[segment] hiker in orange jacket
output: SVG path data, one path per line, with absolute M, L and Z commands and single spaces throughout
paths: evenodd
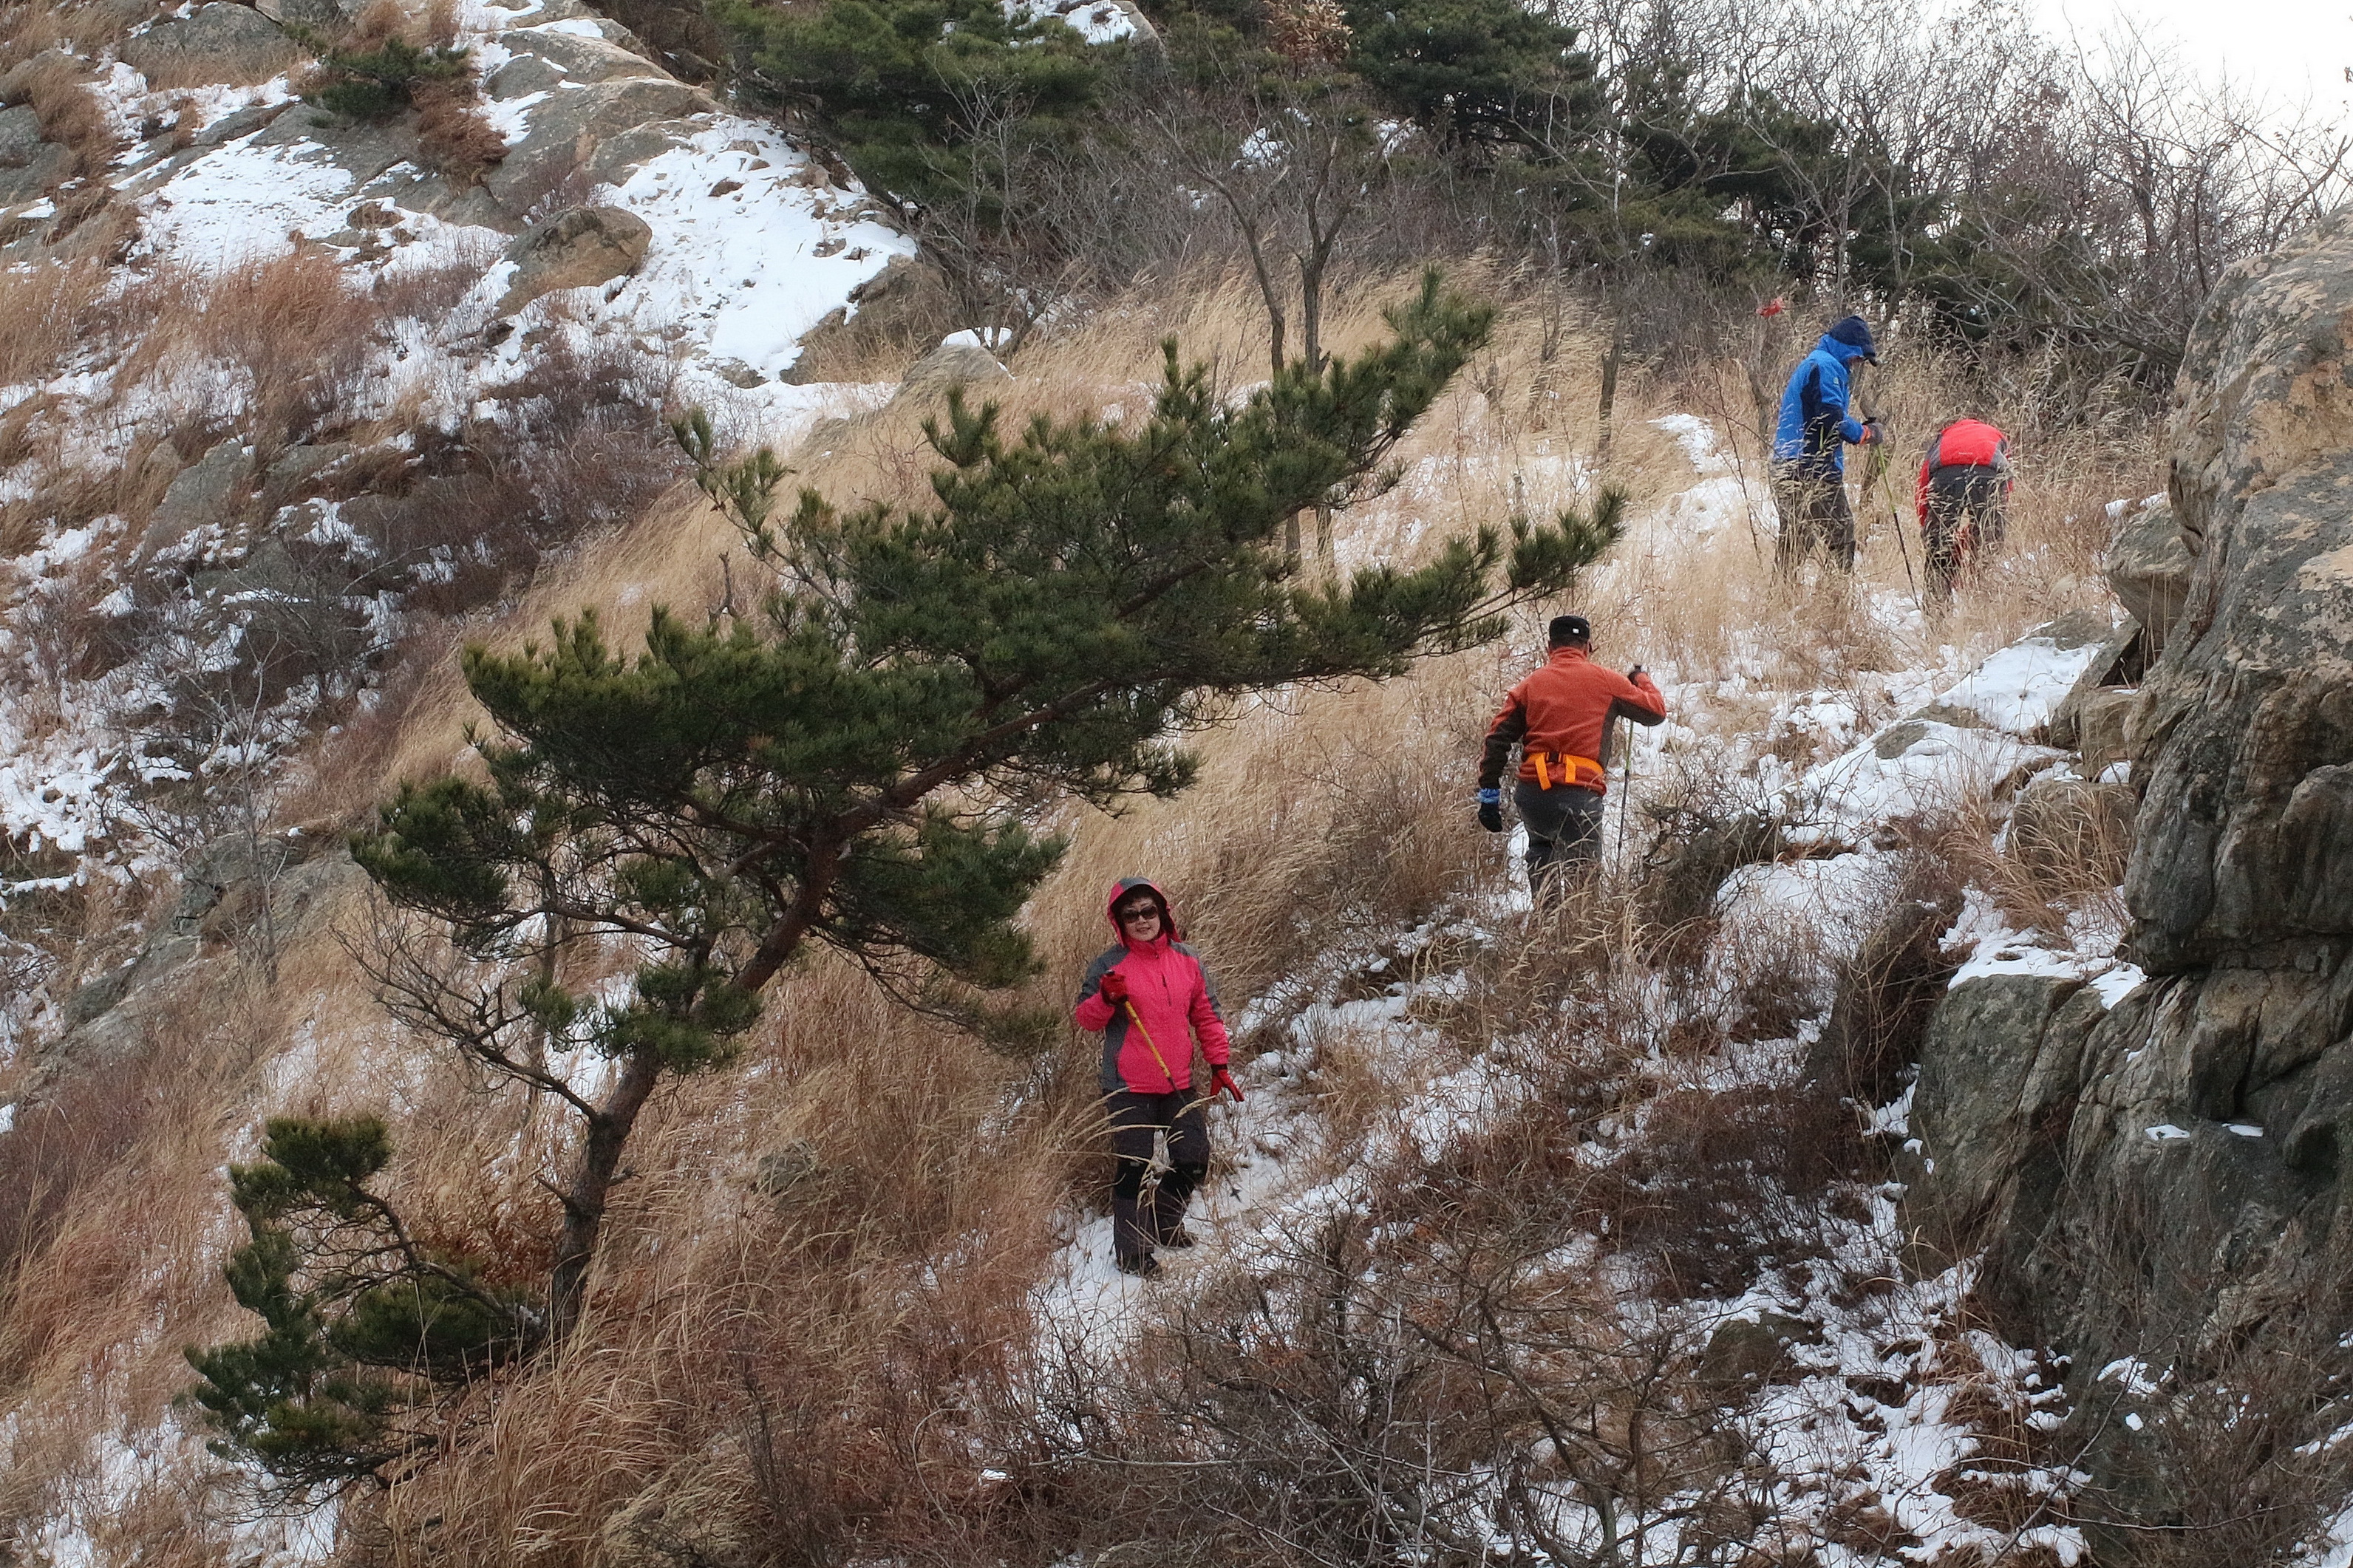
M 1532 889 L 1539 897 L 1556 896 L 1563 869 L 1590 863 L 1598 854 L 1613 721 L 1621 716 L 1649 726 L 1664 721 L 1664 697 L 1639 664 L 1623 676 L 1591 661 L 1591 627 L 1585 618 L 1572 615 L 1555 617 L 1548 627 L 1549 660 L 1512 689 L 1486 734 L 1479 781 L 1478 821 L 1491 832 L 1503 831 L 1500 781 L 1514 743 L 1523 752 L 1513 801 L 1529 833 L 1525 856 Z
M 1191 1193 L 1207 1179 L 1209 1152 L 1205 1104 L 1219 1091 L 1244 1098 L 1229 1072 L 1229 1043 L 1208 973 L 1180 938 L 1164 892 L 1146 879 L 1122 879 L 1112 889 L 1107 911 L 1119 941 L 1089 964 L 1073 1014 L 1079 1027 L 1104 1034 L 1100 1085 L 1110 1122 L 1115 1164 L 1113 1200 L 1114 1258 L 1120 1271 L 1147 1277 L 1158 1271 L 1155 1247 L 1189 1247 L 1194 1242 L 1181 1223 Z M 1166 1131 L 1171 1169 L 1161 1176 L 1149 1205 L 1141 1195 L 1153 1163 L 1155 1134 Z M 1198 1095 L 1192 1087 L 1195 1037 L 1212 1071 L 1209 1096 Z

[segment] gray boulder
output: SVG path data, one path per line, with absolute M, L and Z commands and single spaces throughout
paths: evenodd
M 2129 618 L 2120 626 L 2110 627 L 2105 640 L 2047 722 L 2044 738 L 2052 745 L 2073 749 L 2081 745 L 2080 717 L 2084 705 L 2101 690 L 2117 688 L 2137 689 L 2144 678 L 2150 653 L 2147 635 L 2137 620 Z
M 577 206 L 526 231 L 512 247 L 507 257 L 516 268 L 497 310 L 500 315 L 510 315 L 540 296 L 559 289 L 596 285 L 632 272 L 651 245 L 651 229 L 644 220 L 620 207 Z
M 364 186 L 391 170 L 414 163 L 417 152 L 413 128 L 400 118 L 380 121 L 346 120 L 298 103 L 272 118 L 256 139 L 256 146 L 317 148 L 325 161 L 351 174 L 355 185 Z M 316 156 L 305 151 L 306 162 Z M 422 171 L 413 171 L 421 179 Z
M 2009 1232 L 2039 1233 L 2050 1209 L 2072 1107 L 2081 1084 L 2080 1059 L 2085 1038 L 2104 1015 L 2100 996 L 2077 978 L 2006 973 L 1970 980 L 1950 992 L 1932 1017 L 1915 1088 L 1912 1119 L 1914 1173 L 1907 1197 L 1907 1221 L 1941 1258 L 1960 1257 Z
M 122 58 L 146 75 L 240 81 L 263 81 L 287 68 L 296 59 L 297 47 L 278 25 L 252 6 L 212 0 L 184 19 L 163 22 L 124 42 Z
M 360 447 L 351 442 L 332 442 L 315 445 L 299 445 L 286 448 L 269 465 L 262 481 L 260 510 L 264 515 L 274 517 L 281 508 L 314 491 L 314 482 L 330 470 L 356 454 Z
M 2130 741 L 2134 718 L 2138 710 L 2140 693 L 2137 688 L 2109 687 L 2087 692 L 2076 705 L 2074 745 L 2079 752 L 2083 773 L 2094 778 L 2115 763 L 2131 763 L 2133 756 Z
M 1011 373 L 986 350 L 970 343 L 944 343 L 916 362 L 905 374 L 898 397 L 922 399 L 944 397 L 951 390 L 972 384 L 1011 380 Z
M 254 0 L 255 8 L 270 20 L 285 26 L 293 26 L 331 33 L 354 18 L 364 6 L 364 0 Z
M 0 110 L 0 169 L 22 169 L 34 158 L 44 144 L 39 116 L 29 104 Z
M 599 166 L 597 154 L 607 141 L 659 122 L 681 121 L 699 113 L 715 112 L 719 105 L 708 95 L 664 76 L 626 78 L 576 86 L 558 93 L 533 110 L 524 138 L 510 148 L 501 163 L 484 175 L 483 186 L 505 211 L 521 217 L 575 172 Z
M 2070 1355 L 2078 1394 L 2118 1356 L 2174 1369 L 2181 1389 L 2237 1365 L 2310 1366 L 2309 1348 L 2337 1344 L 2353 1321 L 2343 1287 L 2353 1217 L 2353 215 L 2340 215 L 2224 277 L 2190 337 L 2170 439 L 2170 507 L 2143 513 L 2112 558 L 2121 595 L 2169 581 L 2171 548 L 2189 563 L 2186 593 L 2145 595 L 2136 614 L 2172 619 L 2141 689 L 2084 701 L 2075 715 L 2086 753 L 2117 745 L 2132 755 L 2140 798 L 2127 875 L 2128 948 L 2151 978 L 2103 1009 L 2098 984 L 2019 975 L 1965 984 L 1939 1005 L 1923 1044 L 1912 1119 L 1924 1157 L 1907 1201 L 1911 1221 L 1951 1248 L 1985 1248 L 1984 1289 L 2023 1342 L 2050 1343 Z M 2134 1463 L 2118 1435 L 2084 1432 L 2084 1465 L 2108 1482 Z
M 77 163 L 69 149 L 42 141 L 39 116 L 28 104 L 0 110 L 0 208 L 33 202 L 73 173 Z
M 250 956 L 258 941 L 273 934 L 280 946 L 314 929 L 365 880 L 337 836 L 295 833 L 251 837 L 235 833 L 207 845 L 183 868 L 179 897 L 128 963 L 83 985 L 64 1002 L 64 1033 L 36 1048 L 22 1100 L 39 1104 L 67 1080 L 113 1071 L 155 1050 L 172 1048 L 185 1035 L 189 1001 L 185 982 L 202 973 L 201 958 L 242 952 Z
M 667 71 L 625 44 L 604 37 L 543 32 L 501 34 L 500 41 L 515 51 L 515 59 L 501 70 L 501 76 L 526 58 L 535 59 L 571 82 L 586 83 L 648 78 L 670 80 Z
M 211 447 L 195 464 L 178 474 L 168 486 L 151 520 L 142 542 L 142 555 L 150 557 L 206 529 L 227 531 L 246 523 L 253 510 L 251 450 L 239 437 L 230 437 Z
M 2114 593 L 2133 618 L 2148 631 L 2152 654 L 2160 651 L 2188 596 L 2192 563 L 2169 502 L 2161 502 L 2133 513 L 2105 556 L 2102 568 Z

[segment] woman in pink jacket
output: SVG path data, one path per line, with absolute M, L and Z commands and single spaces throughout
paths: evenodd
M 1190 1194 L 1207 1177 L 1208 1156 L 1205 1100 L 1221 1090 L 1243 1099 L 1228 1070 L 1229 1043 L 1208 973 L 1181 941 L 1162 889 L 1144 879 L 1122 879 L 1112 889 L 1107 910 L 1119 942 L 1092 962 L 1073 1015 L 1080 1027 L 1104 1034 L 1101 1079 L 1115 1160 L 1113 1210 L 1115 1259 L 1121 1271 L 1147 1277 L 1158 1270 L 1154 1247 L 1193 1245 L 1181 1222 Z M 1171 1169 L 1160 1178 L 1149 1206 L 1142 1201 L 1157 1133 L 1166 1131 Z M 1212 1070 L 1210 1094 L 1196 1095 L 1192 1079 L 1195 1038 Z

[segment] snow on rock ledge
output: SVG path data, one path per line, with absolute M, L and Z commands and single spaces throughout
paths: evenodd
M 355 271 L 386 280 L 453 267 L 481 272 L 480 284 L 449 314 L 448 353 L 461 356 L 468 337 L 507 338 L 499 310 L 511 267 L 500 259 L 518 233 L 586 204 L 619 208 L 648 225 L 651 240 L 633 273 L 594 287 L 559 290 L 527 303 L 505 324 L 519 337 L 551 329 L 628 341 L 678 365 L 681 400 L 711 403 L 765 435 L 807 411 L 811 391 L 776 384 L 798 356 L 801 336 L 912 244 L 846 175 L 839 180 L 770 125 L 732 112 L 639 55 L 629 34 L 572 0 L 466 5 L 459 30 L 483 89 L 482 112 L 508 143 L 503 159 L 471 184 L 430 169 L 406 122 L 344 123 L 295 100 L 284 77 L 259 87 L 159 90 L 119 63 L 100 92 L 120 120 L 172 126 L 125 154 L 111 181 L 139 223 L 132 259 L 219 273 L 308 244 L 325 247 Z M 43 215 L 29 205 L 4 215 L 24 247 L 46 238 Z M 443 412 L 466 406 L 471 388 L 450 387 Z

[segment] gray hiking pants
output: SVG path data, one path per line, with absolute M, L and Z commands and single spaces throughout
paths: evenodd
M 1779 523 L 1775 562 L 1777 572 L 1785 576 L 1795 574 L 1806 556 L 1819 550 L 1833 566 L 1843 572 L 1852 572 L 1857 551 L 1855 524 L 1841 475 L 1835 473 L 1785 471 L 1775 478 L 1774 491 Z
M 1559 896 L 1563 876 L 1571 868 L 1589 866 L 1599 858 L 1604 797 L 1593 790 L 1563 784 L 1546 790 L 1532 780 L 1523 779 L 1517 782 L 1513 802 L 1529 835 L 1525 857 L 1532 891 L 1540 901 Z

